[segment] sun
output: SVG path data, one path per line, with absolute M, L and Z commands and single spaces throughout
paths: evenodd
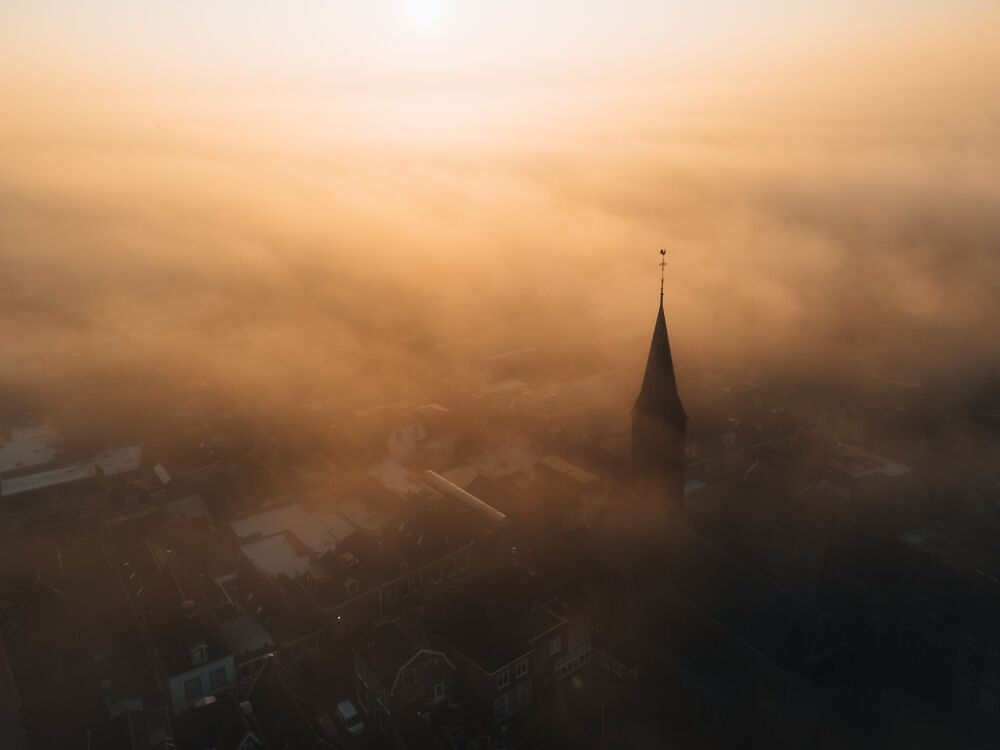
M 445 0 L 406 0 L 406 7 L 408 18 L 413 25 L 423 30 L 431 31 L 441 27 L 445 17 Z

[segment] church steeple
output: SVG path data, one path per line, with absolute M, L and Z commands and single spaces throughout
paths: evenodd
M 641 493 L 671 509 L 682 508 L 684 497 L 685 436 L 687 416 L 679 397 L 663 307 L 663 272 L 665 251 L 661 250 L 661 277 L 660 302 L 641 388 L 632 411 L 632 469 L 634 478 Z
M 638 397 L 633 408 L 633 413 L 640 412 L 673 424 L 683 424 L 687 418 L 678 393 L 665 318 L 661 291 L 661 298 L 642 384 Z

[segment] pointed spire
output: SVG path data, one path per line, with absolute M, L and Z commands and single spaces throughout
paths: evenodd
M 664 271 L 666 263 L 665 257 L 666 253 L 666 249 L 660 249 L 661 261 L 659 265 L 661 269 L 660 299 L 660 304 L 662 309 L 664 289 Z
M 665 251 L 661 249 L 661 278 L 660 303 L 641 389 L 632 411 L 639 412 L 676 424 L 685 422 L 687 418 L 678 394 L 663 305 L 663 271 L 665 264 Z

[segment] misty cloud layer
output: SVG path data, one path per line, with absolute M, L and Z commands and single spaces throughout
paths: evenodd
M 201 100 L 146 96 L 27 102 L 0 130 L 0 300 L 5 370 L 27 355 L 180 362 L 192 372 L 253 392 L 327 388 L 361 402 L 467 374 L 487 355 L 534 344 L 600 357 L 606 340 L 634 337 L 635 363 L 640 362 L 657 301 L 657 248 L 670 247 L 666 303 L 681 370 L 696 363 L 880 372 L 914 379 L 946 357 L 955 371 L 995 364 L 1000 230 L 1000 133 L 989 116 L 916 107 L 918 113 L 858 106 L 853 111 L 816 95 L 783 107 L 752 98 L 681 101 L 653 92 L 641 97 L 611 96 L 360 96 Z

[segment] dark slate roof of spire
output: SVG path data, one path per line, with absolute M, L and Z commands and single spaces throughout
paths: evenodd
M 687 417 L 678 394 L 663 307 L 661 299 L 641 389 L 632 412 L 640 412 L 675 423 L 685 421 Z

